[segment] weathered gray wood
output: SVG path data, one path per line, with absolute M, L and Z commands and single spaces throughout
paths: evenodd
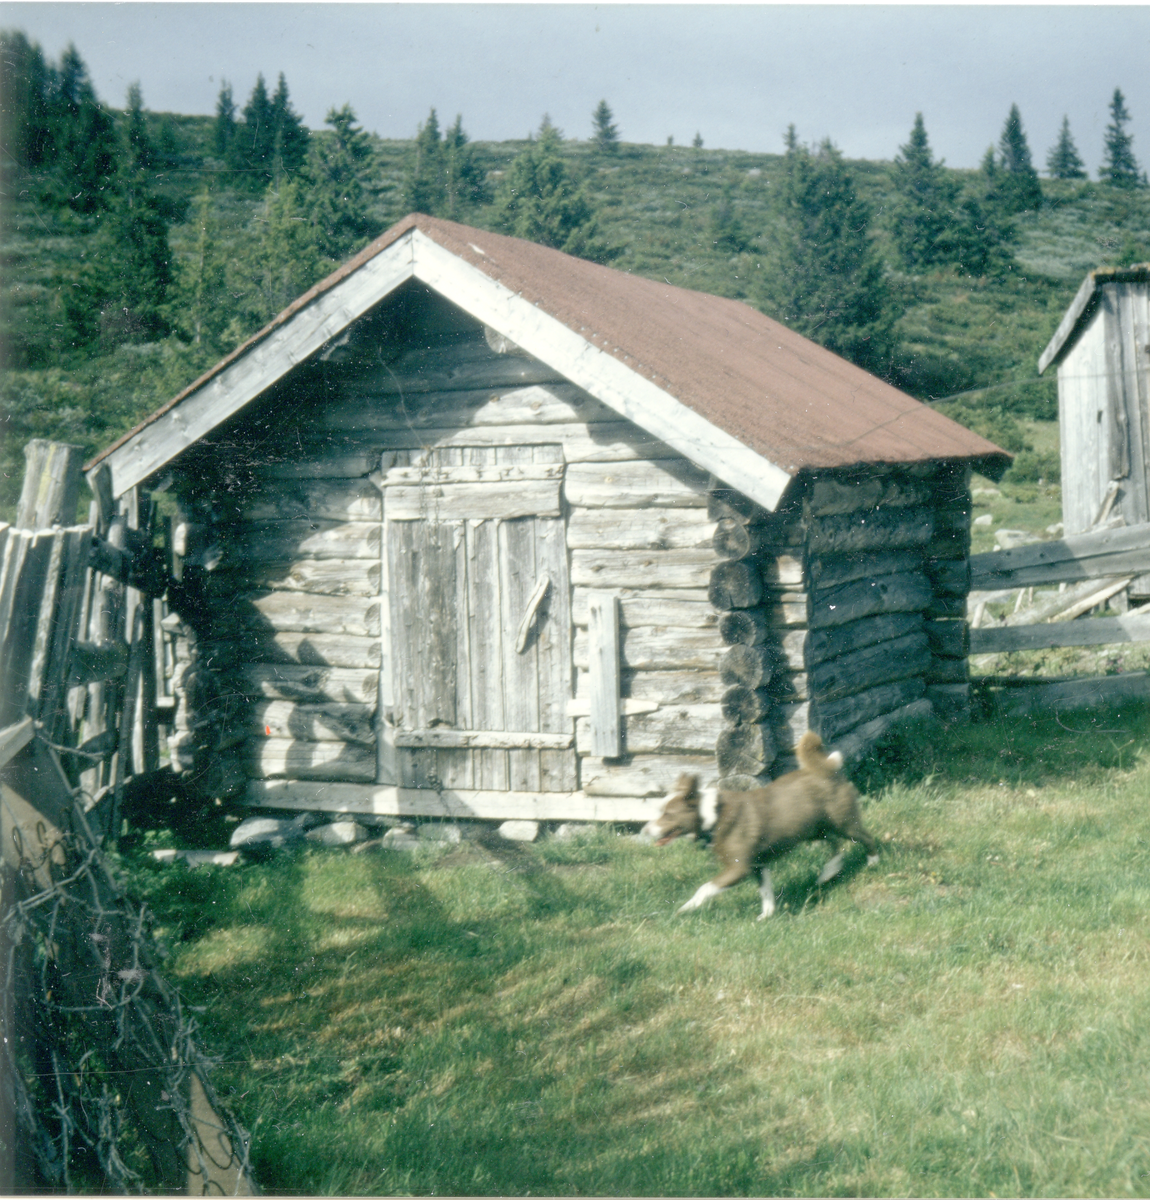
M 970 558 L 972 591 L 984 591 L 1115 577 L 1150 571 L 1150 525 L 1139 525 L 1076 535 L 1063 540 L 1037 543 L 1014 549 L 975 555 Z
M 782 548 L 775 547 L 765 549 L 762 562 L 762 578 L 768 588 L 801 589 L 808 579 L 804 571 L 802 554 L 788 553 Z
M 810 681 L 808 672 L 796 670 L 778 671 L 772 678 L 768 689 L 769 693 L 777 702 L 786 703 L 811 699 Z
M 374 780 L 376 758 L 374 746 L 332 741 L 302 741 L 290 739 L 265 737 L 250 740 L 245 744 L 244 763 L 249 778 L 285 777 L 290 779 L 370 782 Z
M 724 648 L 713 629 L 694 630 L 680 628 L 640 627 L 621 629 L 621 660 L 624 668 L 646 670 L 695 668 L 701 670 L 717 671 Z M 591 654 L 588 636 L 582 629 L 576 629 L 573 647 L 573 662 L 579 670 L 589 669 Z
M 100 646 L 89 642 L 77 642 L 73 645 L 68 680 L 69 687 L 117 678 L 127 674 L 129 647 L 124 642 Z
M 856 727 L 848 733 L 836 739 L 834 749 L 840 752 L 848 765 L 858 763 L 877 742 L 898 726 L 918 721 L 929 721 L 935 713 L 930 699 L 921 698 L 890 712 L 881 715 Z
M 809 605 L 807 592 L 775 592 L 766 594 L 764 602 L 764 610 L 769 624 L 777 629 L 806 626 L 808 621 Z
M 567 524 L 567 545 L 573 549 L 705 549 L 711 546 L 715 533 L 715 525 L 701 508 L 666 508 L 637 508 L 621 518 L 618 509 L 572 509 Z
M 16 527 L 31 530 L 47 529 L 54 525 L 71 525 L 75 520 L 84 450 L 81 446 L 33 438 L 24 447 L 26 466 L 15 522 Z
M 1150 612 L 1139 611 L 1119 617 L 1016 626 L 994 626 L 970 630 L 970 654 L 1002 653 L 1021 650 L 1034 650 L 1057 646 L 1079 646 L 1112 645 L 1135 642 L 1150 641 Z
M 773 646 L 755 645 L 735 645 L 723 654 L 719 670 L 721 681 L 728 686 L 740 685 L 754 689 L 766 687 L 778 666 L 779 653 Z
M 367 479 L 357 480 L 330 480 L 283 482 L 276 486 L 265 486 L 261 491 L 247 499 L 240 507 L 240 517 L 246 521 L 303 521 L 328 520 L 340 522 L 355 521 L 379 521 L 381 514 L 381 497 L 378 489 Z
M 468 424 L 472 410 L 458 412 L 459 424 L 453 424 L 448 413 L 439 414 L 443 424 L 415 427 L 403 426 L 365 433 L 375 442 L 395 451 L 485 447 L 489 448 L 518 447 L 537 443 L 541 432 L 538 423 L 479 425 Z M 618 462 L 652 457 L 669 458 L 674 452 L 641 431 L 630 422 L 613 419 L 585 424 L 556 423 L 547 426 L 547 439 L 561 445 L 566 462 Z M 326 442 L 304 444 L 304 452 L 310 456 L 321 455 Z M 354 437 L 357 431 L 349 425 L 348 437 Z
M 756 503 L 745 495 L 733 489 L 719 486 L 712 488 L 708 494 L 708 513 L 712 520 L 736 519 L 745 522 L 765 523 L 772 520 L 773 514 Z
M 923 619 L 919 613 L 879 613 L 842 626 L 822 628 L 808 632 L 804 645 L 805 659 L 808 667 L 868 645 L 893 639 L 923 628 Z
M 922 569 L 922 552 L 917 548 L 905 550 L 878 551 L 831 557 L 812 557 L 808 568 L 811 591 L 818 594 L 847 583 L 901 573 L 912 573 Z
M 377 684 L 377 670 L 323 666 L 306 666 L 286 664 L 251 664 L 239 667 L 233 675 L 245 694 L 307 703 L 330 702 L 351 703 L 375 707 Z
M 724 725 L 719 704 L 687 704 L 661 707 L 655 712 L 624 717 L 624 749 L 627 754 L 709 753 Z M 580 755 L 591 754 L 590 727 L 588 719 L 579 717 L 575 722 L 577 747 Z
M 921 698 L 925 692 L 925 682 L 920 676 L 884 684 L 833 701 L 813 703 L 812 721 L 827 743 L 835 742 L 852 729 L 883 714 L 895 711 Z
M 716 524 L 712 543 L 717 555 L 723 559 L 739 560 L 761 554 L 773 544 L 768 528 L 764 526 L 749 524 L 734 518 L 725 518 Z
M 886 476 L 879 476 L 842 482 L 831 478 L 815 478 L 804 502 L 804 510 L 808 517 L 822 517 L 882 508 L 904 508 L 928 503 L 931 497 L 931 486 L 924 481 Z
M 927 620 L 925 624 L 925 630 L 933 654 L 940 657 L 957 658 L 964 657 L 971 652 L 971 646 L 968 623 L 962 620 Z
M 726 777 L 739 774 L 755 776 L 764 773 L 777 756 L 777 744 L 771 727 L 764 724 L 748 724 L 722 730 L 716 741 L 716 761 L 720 777 Z
M 651 819 L 661 811 L 661 796 L 591 795 L 578 791 L 549 793 L 538 791 L 528 793 L 469 789 L 441 788 L 436 790 L 347 783 L 319 783 L 289 780 L 253 780 L 249 785 L 245 800 L 250 806 L 278 809 L 460 819 L 523 819 L 569 821 L 643 822 Z
M 377 598 L 311 595 L 303 593 L 272 592 L 247 594 L 236 597 L 234 610 L 227 615 L 230 623 L 258 630 L 324 634 L 348 634 L 371 637 L 379 634 L 380 606 Z
M 620 606 L 620 623 L 623 628 L 650 627 L 672 627 L 698 631 L 718 628 L 719 616 L 707 600 L 705 591 L 701 589 L 659 592 L 636 589 L 620 589 L 616 592 Z M 582 586 L 575 588 L 572 601 L 572 623 L 579 627 L 586 627 L 589 619 L 589 597 L 593 590 Z
M 43 597 L 54 550 L 58 552 L 58 538 L 50 531 L 35 533 L 16 529 L 6 547 L 5 559 L 0 569 L 0 716 L 0 727 L 10 724 L 23 717 L 29 698 L 29 688 L 34 685 L 31 674 Z
M 708 588 L 708 598 L 715 609 L 722 611 L 751 608 L 760 603 L 763 596 L 762 574 L 754 561 L 727 561 L 717 564 L 711 573 Z
M 507 479 L 471 482 L 446 482 L 442 484 L 389 484 L 383 493 L 389 521 L 456 521 L 511 520 L 515 517 L 559 516 L 559 473 L 550 463 L 536 467 L 506 468 Z M 544 478 L 532 478 L 533 473 Z
M 373 396 L 412 396 L 441 391 L 510 388 L 563 380 L 554 370 L 535 358 L 495 354 L 484 342 L 477 341 L 424 349 L 407 349 L 387 364 L 356 375 L 353 386 L 362 393 Z
M 812 666 L 809 671 L 809 687 L 811 692 L 821 703 L 864 690 L 879 684 L 886 683 L 917 675 L 925 676 L 932 666 L 932 658 L 925 632 L 919 630 L 895 639 L 866 646 Z
M 18 721 L 0 729 L 0 767 L 6 765 L 25 746 L 31 741 L 35 734 L 34 720 L 30 717 L 25 717 Z
M 728 645 L 756 646 L 762 644 L 767 638 L 771 629 L 764 612 L 760 609 L 747 609 L 745 610 L 730 610 L 721 614 L 718 621 L 718 629 L 721 640 Z
M 624 714 L 630 701 L 641 703 L 653 702 L 662 705 L 710 703 L 718 703 L 725 688 L 716 670 L 686 669 L 624 669 L 621 674 L 621 694 Z M 581 669 L 575 676 L 574 703 L 586 704 L 589 714 L 589 672 Z M 574 712 L 569 703 L 568 712 Z
M 932 559 L 925 562 L 925 572 L 933 584 L 936 594 L 943 595 L 966 596 L 970 589 L 970 571 L 968 559 L 952 560 Z
M 867 616 L 882 613 L 922 611 L 928 607 L 934 597 L 929 581 L 920 574 L 907 573 L 858 581 L 825 591 L 810 601 L 809 625 L 812 630 L 853 622 Z
M 928 684 L 958 683 L 969 680 L 969 671 L 966 659 L 934 658 L 925 674 Z
M 712 550 L 672 550 L 572 550 L 571 555 L 571 581 L 573 585 L 597 588 L 641 588 L 648 586 L 665 589 L 678 588 L 707 588 L 716 559 Z
M 286 522 L 253 522 L 237 527 L 233 536 L 223 542 L 220 569 L 242 569 L 249 562 L 297 561 L 303 559 L 379 559 L 379 524 L 364 522 Z
M 381 645 L 378 637 L 300 633 L 287 631 L 245 630 L 240 640 L 205 643 L 204 651 L 221 664 L 233 664 L 246 661 L 273 664 L 298 664 L 311 667 L 350 668 L 370 668 L 378 671 L 381 665 Z
M 308 444 L 291 446 L 282 460 L 259 465 L 256 469 L 256 477 L 264 482 L 273 481 L 337 480 L 350 481 L 366 477 L 379 466 L 380 451 L 372 447 L 365 447 L 352 442 L 347 444 L 333 443 L 329 440 L 318 447 Z
M 292 561 L 262 562 L 249 560 L 226 571 L 214 573 L 210 587 L 214 594 L 231 593 L 242 587 L 330 595 L 379 596 L 381 569 L 378 559 L 312 559 L 303 558 Z
M 1009 687 L 993 695 L 995 713 L 1002 715 L 1016 715 L 1041 709 L 1057 711 L 1096 707 L 1150 697 L 1150 675 L 1145 672 L 1130 672 L 1123 675 L 1030 684 L 1018 687 Z
M 622 750 L 622 727 L 620 709 L 621 640 L 619 624 L 619 607 L 617 597 L 612 593 L 593 593 L 589 599 L 588 658 L 591 709 L 590 714 L 590 753 L 598 757 L 609 758 L 618 757 Z
M 662 799 L 669 793 L 678 777 L 683 772 L 698 773 L 705 785 L 713 780 L 715 765 L 713 753 L 702 755 L 633 755 L 623 763 L 586 757 L 581 760 L 581 775 L 584 793 L 589 796 L 616 797 L 642 797 Z
M 294 701 L 277 699 L 254 703 L 247 708 L 246 727 L 250 732 L 267 737 L 284 738 L 296 741 L 344 741 L 374 746 L 374 704 L 335 703 L 301 704 Z
M 534 731 L 495 731 L 434 728 L 425 730 L 408 730 L 397 732 L 394 738 L 395 745 L 402 748 L 469 749 L 490 749 L 509 750 L 513 749 L 564 750 L 570 748 L 574 742 L 573 734 L 549 733 Z
M 765 689 L 754 689 L 739 684 L 727 689 L 722 698 L 721 709 L 724 719 L 734 725 L 747 725 L 759 723 L 766 719 L 773 707 L 774 700 L 770 692 Z
M 808 535 L 809 550 L 812 555 L 825 556 L 876 550 L 890 550 L 924 546 L 930 542 L 934 531 L 935 517 L 932 508 L 885 509 L 820 518 L 811 522 Z
M 573 507 L 594 508 L 698 507 L 706 509 L 708 476 L 683 458 L 660 460 L 641 460 L 611 464 L 573 463 L 567 467 L 564 484 L 564 497 Z

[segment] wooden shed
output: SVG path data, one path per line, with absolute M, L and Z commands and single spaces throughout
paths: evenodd
M 959 715 L 970 701 L 965 661 L 971 467 L 996 477 L 1009 460 L 997 447 L 741 303 L 646 280 L 534 244 L 415 214 L 405 218 L 88 466 L 89 479 L 139 508 L 162 489 L 175 499 L 170 602 L 182 617 L 173 758 L 201 788 L 259 806 L 377 814 L 632 821 L 647 819 L 681 769 L 741 785 L 779 772 L 806 727 L 857 754 L 895 720 L 940 709 Z
M 1124 268 L 1099 268 L 1089 273 L 1040 358 L 1038 368 L 1040 375 L 1052 364 L 1057 368 L 1061 446 L 1063 520 L 1065 537 L 1114 524 L 1138 525 L 1150 521 L 1150 263 Z M 1136 594 L 1150 594 L 1150 577 L 1142 577 L 1131 586 Z

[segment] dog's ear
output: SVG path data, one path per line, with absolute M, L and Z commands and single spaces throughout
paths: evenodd
M 694 807 L 698 806 L 700 802 L 699 783 L 699 776 L 683 772 L 678 778 L 675 789 L 674 794 L 688 804 Z

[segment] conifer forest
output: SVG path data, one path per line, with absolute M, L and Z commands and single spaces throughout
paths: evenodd
M 1029 447 L 1024 421 L 1056 418 L 1055 381 L 1037 376 L 1037 360 L 1088 269 L 1150 260 L 1150 194 L 1122 90 L 1114 87 L 1103 147 L 1081 145 L 1067 118 L 1053 147 L 1029 146 L 1024 113 L 1012 105 L 976 170 L 953 170 L 935 156 L 923 115 L 908 111 L 906 140 L 883 161 L 848 160 L 830 140 L 806 144 L 792 126 L 781 132 L 777 154 L 708 148 L 701 130 L 690 145 L 629 143 L 624 119 L 605 98 L 587 113 L 586 128 L 560 130 L 545 113 L 531 138 L 501 142 L 471 141 L 464 114 L 440 114 L 430 96 L 427 117 L 407 140 L 379 139 L 335 96 L 321 129 L 304 127 L 284 76 L 223 83 L 210 117 L 151 112 L 138 84 L 116 99 L 97 95 L 80 51 L 71 45 L 55 63 L 19 30 L 0 33 L 0 170 L 4 197 L 0 215 L 0 409 L 4 417 L 0 519 L 10 519 L 18 495 L 26 440 L 44 436 L 99 450 L 183 387 L 401 216 L 416 210 L 535 241 L 630 272 L 745 301 L 961 421 L 1018 455 L 1013 470 L 1020 477 L 1057 476 L 1057 457 Z M 1092 180 L 1083 163 L 1100 155 L 1102 165 Z

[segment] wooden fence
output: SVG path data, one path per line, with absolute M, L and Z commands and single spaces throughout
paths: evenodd
M 218 1104 L 193 1021 L 159 971 L 143 913 L 119 890 L 100 849 L 119 832 L 119 804 L 127 779 L 159 769 L 156 629 L 167 572 L 151 546 L 150 515 L 130 501 L 117 507 L 99 479 L 90 523 L 73 525 L 81 468 L 81 448 L 36 440 L 26 447 L 27 470 L 15 525 L 0 524 L 0 1027 L 0 1193 L 31 1190 L 179 1191 L 252 1195 L 245 1134 Z M 119 1145 L 126 1131 L 148 1153 L 150 1179 L 128 1166 Z
M 1150 571 L 1150 524 L 1100 530 L 1068 538 L 971 556 L 969 653 L 973 656 L 1058 647 L 1086 647 L 1150 641 L 1150 604 L 1116 617 L 1080 619 L 1105 602 L 1123 594 L 1133 579 Z M 995 708 L 1007 714 L 1042 707 L 1083 707 L 1135 697 L 1150 697 L 1150 677 L 1143 671 L 1114 676 L 1053 680 L 1030 677 L 983 677 L 982 690 L 996 690 Z M 1000 622 L 984 627 L 981 619 L 988 603 L 1012 603 L 1016 606 Z M 1060 592 L 1034 597 L 1033 588 L 1061 586 Z

